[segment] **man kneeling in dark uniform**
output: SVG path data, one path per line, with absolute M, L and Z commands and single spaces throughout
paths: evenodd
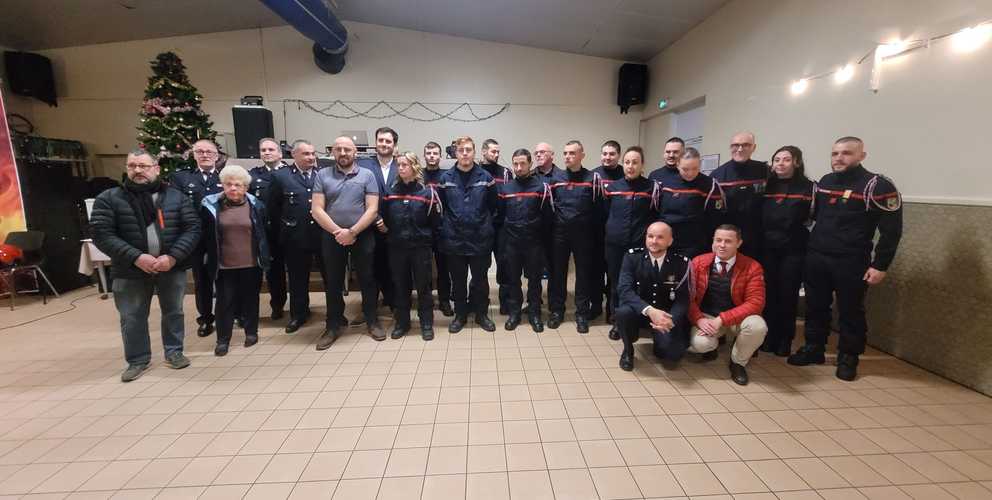
M 690 326 L 687 315 L 689 300 L 689 260 L 685 257 L 668 251 L 673 241 L 672 228 L 660 220 L 651 224 L 647 229 L 644 249 L 632 249 L 624 257 L 618 281 L 618 304 L 615 313 L 618 328 L 622 332 L 624 347 L 619 364 L 623 370 L 632 371 L 634 364 L 634 345 L 642 328 L 652 330 L 654 345 L 654 352 L 666 368 L 672 369 L 676 362 L 682 358 L 688 347 Z

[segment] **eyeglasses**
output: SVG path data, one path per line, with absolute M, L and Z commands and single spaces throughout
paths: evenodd
M 193 151 L 194 154 L 202 156 L 213 156 L 217 155 L 217 151 L 207 150 L 197 149 Z
M 537 155 L 545 155 L 550 154 L 553 152 L 546 150 L 539 150 L 535 151 L 536 156 Z
M 754 144 L 748 143 L 734 143 L 730 145 L 730 147 L 731 151 L 748 149 L 754 146 Z
M 457 148 L 456 150 L 457 152 L 468 153 L 474 153 L 474 148 L 470 148 L 465 147 L 461 148 Z
M 153 169 L 156 165 L 142 164 L 130 163 L 126 165 L 126 169 L 130 171 L 143 170 L 149 170 Z

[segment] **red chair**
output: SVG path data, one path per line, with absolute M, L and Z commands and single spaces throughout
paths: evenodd
M 42 251 L 45 235 L 42 231 L 21 231 L 8 233 L 4 243 L 20 250 L 21 255 L 13 260 L 12 264 L 0 264 L 0 279 L 4 284 L 11 301 L 11 311 L 15 306 L 15 299 L 18 292 L 16 285 L 16 279 L 18 275 L 29 274 L 33 275 L 37 288 L 32 290 L 21 290 L 21 292 L 34 293 L 42 293 L 43 303 L 47 304 L 47 295 L 42 284 L 42 279 L 54 296 L 59 297 L 58 293 L 41 268 L 45 259 Z M 12 254 L 17 252 L 8 252 Z

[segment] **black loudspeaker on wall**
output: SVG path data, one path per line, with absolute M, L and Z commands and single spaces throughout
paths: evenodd
M 619 79 L 617 99 L 617 103 L 621 109 L 621 113 L 627 113 L 630 106 L 641 104 L 645 103 L 648 85 L 648 69 L 647 65 L 627 63 L 621 66 L 619 72 Z
M 272 112 L 266 107 L 250 105 L 237 105 L 232 108 L 237 154 L 237 158 L 259 158 L 258 141 L 266 137 L 272 137 L 274 133 Z
M 52 67 L 50 59 L 38 54 L 25 52 L 4 51 L 4 62 L 9 86 L 14 94 L 36 98 L 52 106 L 57 106 L 57 99 Z

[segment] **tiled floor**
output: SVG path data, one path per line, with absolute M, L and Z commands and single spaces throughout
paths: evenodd
M 686 361 L 674 372 L 653 363 L 648 344 L 642 344 L 635 373 L 622 372 L 617 366 L 619 343 L 609 341 L 601 324 L 582 337 L 569 325 L 537 336 L 526 327 L 489 334 L 472 327 L 457 335 L 446 334 L 447 319 L 437 315 L 438 338 L 426 344 L 418 336 L 376 343 L 355 328 L 326 352 L 315 352 L 316 321 L 292 337 L 265 320 L 261 344 L 247 350 L 236 344 L 225 359 L 212 356 L 212 338 L 187 337 L 192 366 L 177 372 L 161 366 L 160 344 L 155 346 L 155 367 L 133 384 L 118 382 L 123 364 L 117 317 L 112 301 L 101 301 L 83 289 L 43 306 L 39 302 L 0 312 L 0 328 L 63 310 L 75 299 L 76 310 L 0 331 L 0 494 L 5 498 L 54 498 L 451 499 L 620 499 L 624 498 L 801 499 L 992 499 L 992 400 L 876 351 L 863 356 L 861 376 L 854 384 L 837 381 L 830 366 L 798 369 L 765 354 L 750 363 L 751 385 L 741 388 L 728 381 L 725 352 L 709 365 Z M 355 315 L 357 295 L 348 298 L 349 314 Z M 154 332 L 159 313 L 152 311 Z

